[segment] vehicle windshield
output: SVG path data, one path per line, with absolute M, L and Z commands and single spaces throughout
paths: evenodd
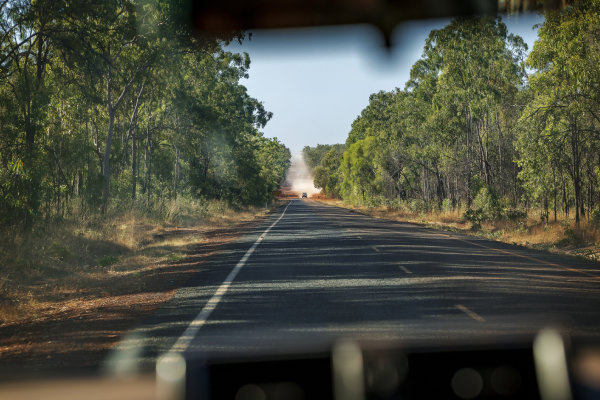
M 598 339 L 599 320 L 600 158 L 598 1 L 582 0 L 555 11 L 519 12 L 406 21 L 395 27 L 388 41 L 371 24 L 298 29 L 226 31 L 201 36 L 187 21 L 185 2 L 126 1 L 31 2 L 8 0 L 0 4 L 0 376 L 13 376 L 32 371 L 120 371 L 123 359 L 134 359 L 139 370 L 151 370 L 164 352 L 228 355 L 306 348 L 343 336 L 358 340 L 445 341 L 534 334 L 545 325 L 558 326 L 575 340 Z

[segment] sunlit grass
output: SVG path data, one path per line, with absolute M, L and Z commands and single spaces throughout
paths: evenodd
M 541 210 L 529 210 L 527 219 L 519 221 L 488 221 L 483 223 L 479 231 L 472 231 L 470 222 L 465 221 L 463 217 L 465 209 L 457 208 L 450 211 L 444 211 L 438 210 L 426 213 L 385 207 L 369 207 L 359 206 L 358 212 L 375 217 L 399 221 L 424 224 L 444 229 L 482 237 L 507 243 L 542 250 L 572 255 L 596 261 L 600 260 L 600 227 L 582 217 L 579 226 L 575 226 L 574 216 L 571 212 L 569 216 L 562 212 L 557 212 L 556 221 L 551 211 L 548 223 L 540 218 Z M 356 204 L 349 204 L 337 199 L 324 199 L 318 201 L 356 211 Z
M 121 210 L 82 219 L 74 209 L 72 218 L 42 223 L 34 227 L 33 232 L 27 233 L 19 228 L 5 228 L 0 234 L 0 324 L 37 315 L 40 308 L 64 299 L 103 296 L 112 293 L 145 289 L 143 278 L 147 271 L 165 263 L 179 262 L 185 259 L 187 253 L 207 241 L 206 233 L 218 229 L 226 229 L 266 213 L 262 207 L 232 208 L 226 202 L 178 200 L 164 203 L 159 212 L 134 206 Z M 105 287 L 108 277 L 120 277 L 124 279 L 111 280 L 115 286 Z

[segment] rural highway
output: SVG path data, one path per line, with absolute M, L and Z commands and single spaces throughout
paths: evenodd
M 276 348 L 285 341 L 294 343 L 295 338 L 352 336 L 360 339 L 441 340 L 489 335 L 514 335 L 534 332 L 545 324 L 562 324 L 572 336 L 583 337 L 600 334 L 600 264 L 536 251 L 479 238 L 369 217 L 347 210 L 321 204 L 315 201 L 297 199 L 281 207 L 260 225 L 216 256 L 168 302 L 114 349 L 105 363 L 110 369 L 116 359 L 133 357 L 143 365 L 153 365 L 158 354 L 171 350 L 208 353 L 239 354 L 262 348 Z

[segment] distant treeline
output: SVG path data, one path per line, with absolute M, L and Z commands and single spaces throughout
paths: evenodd
M 319 144 L 315 147 L 305 146 L 302 151 L 302 157 L 310 172 L 313 176 L 315 173 L 317 168 L 322 165 L 323 159 L 330 153 L 339 156 L 343 154 L 345 150 L 345 144 L 337 144 L 329 145 Z
M 249 55 L 223 51 L 227 44 L 246 40 L 245 32 L 230 32 L 218 37 L 198 37 L 187 24 L 189 1 L 78 0 L 32 2 L 16 0 L 0 2 L 0 224 L 6 223 L 31 225 L 35 220 L 66 216 L 76 208 L 82 216 L 137 201 L 153 202 L 182 196 L 225 199 L 237 204 L 260 203 L 268 199 L 284 178 L 290 163 L 290 151 L 276 139 L 265 138 L 260 131 L 272 116 L 259 101 L 249 96 L 240 81 L 248 77 Z
M 581 0 L 562 10 L 544 12 L 545 22 L 539 26 L 539 36 L 530 54 L 522 38 L 509 33 L 500 16 L 457 18 L 444 28 L 432 31 L 426 41 L 422 57 L 413 66 L 405 88 L 371 95 L 369 104 L 353 123 L 343 154 L 329 153 L 315 170 L 315 185 L 331 196 L 373 205 L 416 198 L 424 208 L 460 206 L 499 211 L 534 206 L 544 210 L 542 217 L 548 220 L 552 210 L 574 214 L 576 221 L 592 212 L 600 201 L 600 67 L 600 1 Z

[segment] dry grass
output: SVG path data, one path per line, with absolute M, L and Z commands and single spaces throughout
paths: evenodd
M 568 217 L 563 213 L 557 213 L 557 222 L 551 213 L 549 223 L 540 221 L 540 210 L 530 210 L 527 219 L 520 221 L 496 221 L 492 223 L 482 223 L 482 230 L 476 231 L 471 230 L 471 223 L 465 221 L 463 215 L 465 210 L 457 209 L 448 212 L 440 211 L 425 213 L 394 209 L 385 207 L 368 207 L 360 206 L 358 211 L 369 216 L 399 221 L 417 223 L 447 230 L 485 237 L 511 244 L 600 261 L 600 228 L 582 217 L 579 227 L 575 226 L 573 213 L 567 224 Z M 322 199 L 318 201 L 356 211 L 356 205 L 347 204 L 340 200 L 334 199 Z
M 16 228 L 8 228 L 0 233 L 0 325 L 26 319 L 35 319 L 39 310 L 47 309 L 57 302 L 69 299 L 78 299 L 102 297 L 115 293 L 125 293 L 145 290 L 144 274 L 167 263 L 179 261 L 193 248 L 208 241 L 210 234 L 230 228 L 266 213 L 262 208 L 235 209 L 220 201 L 194 202 L 186 200 L 164 202 L 160 208 L 152 210 L 130 207 L 126 210 L 112 211 L 103 216 L 99 215 L 82 219 L 68 219 L 40 224 L 30 234 Z

